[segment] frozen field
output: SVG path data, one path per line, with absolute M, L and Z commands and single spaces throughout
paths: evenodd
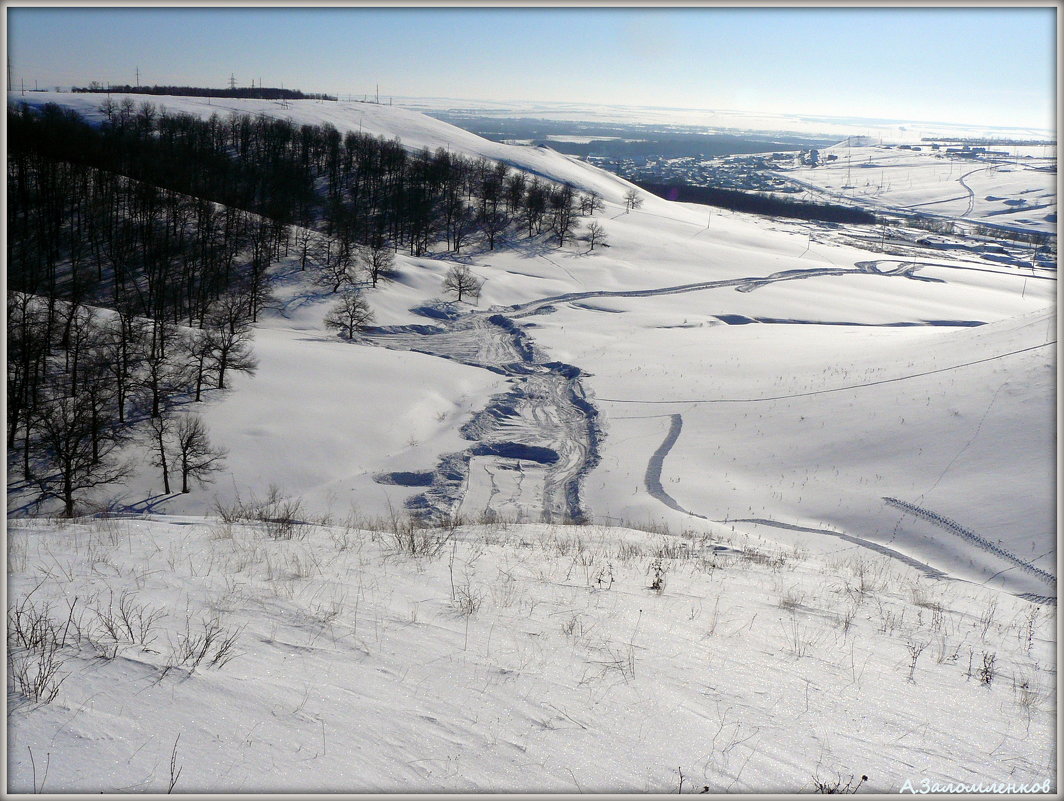
M 1009 227 L 1019 230 L 1052 233 L 1056 232 L 1056 145 L 1019 147 L 993 146 L 985 148 L 997 154 L 974 159 L 948 152 L 947 145 L 935 150 L 923 142 L 919 151 L 874 145 L 853 148 L 845 142 L 823 150 L 821 166 L 787 170 L 786 175 L 835 196 L 876 208 L 892 208 Z

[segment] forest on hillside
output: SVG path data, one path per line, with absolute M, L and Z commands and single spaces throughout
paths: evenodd
M 38 490 L 40 500 L 58 498 L 69 515 L 86 489 L 121 479 L 120 446 L 136 435 L 151 443 L 168 493 L 175 453 L 181 455 L 180 484 L 187 492 L 190 478 L 206 480 L 218 461 L 204 430 L 183 438 L 174 408 L 200 399 L 209 388 L 224 389 L 231 372 L 254 370 L 251 326 L 271 303 L 272 266 L 287 257 L 364 322 L 371 318 L 359 289 L 387 278 L 396 251 L 419 256 L 438 248 L 454 254 L 473 243 L 492 250 L 506 237 L 543 238 L 562 246 L 574 237 L 578 218 L 601 207 L 601 199 L 482 158 L 466 158 L 443 150 L 410 152 L 394 139 L 244 114 L 203 118 L 109 97 L 102 102 L 103 124 L 95 125 L 52 103 L 35 112 L 27 106 L 8 109 L 8 387 L 7 432 L 9 475 Z
M 800 219 L 853 224 L 874 224 L 878 221 L 875 215 L 862 209 L 831 204 L 803 202 L 759 193 L 720 188 L 679 184 L 659 184 L 639 181 L 636 185 L 658 196 L 674 201 L 697 203 L 750 213 Z

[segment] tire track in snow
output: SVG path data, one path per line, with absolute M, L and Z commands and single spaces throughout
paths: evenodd
M 459 430 L 462 436 L 473 443 L 465 450 L 442 455 L 433 470 L 425 472 L 427 489 L 406 502 L 407 509 L 420 516 L 439 517 L 456 513 L 468 497 L 474 509 L 489 516 L 507 510 L 519 519 L 538 521 L 587 519 L 580 495 L 581 481 L 598 462 L 598 410 L 586 399 L 579 368 L 541 359 L 526 332 L 509 319 L 493 310 L 439 315 L 435 325 L 386 326 L 370 329 L 360 338 L 360 342 L 398 350 L 418 352 L 485 369 L 507 377 L 511 388 L 496 395 Z M 388 473 L 375 476 L 379 483 L 402 484 L 406 474 Z
M 852 268 L 838 267 L 801 268 L 781 271 L 762 277 L 747 277 L 709 281 L 655 288 L 632 290 L 591 290 L 559 294 L 501 308 L 500 311 L 512 318 L 547 312 L 552 305 L 598 298 L 628 298 L 653 297 L 732 287 L 741 292 L 750 292 L 773 283 L 819 277 L 854 275 L 875 275 L 885 277 L 900 277 L 914 280 L 938 282 L 942 280 L 914 275 L 917 270 L 925 266 L 937 266 L 927 262 L 910 260 L 883 259 L 857 262 Z M 880 270 L 878 264 L 899 263 L 899 267 L 889 270 Z
M 965 212 L 960 215 L 962 217 L 969 217 L 974 210 L 975 200 L 974 190 L 966 183 L 965 179 L 977 172 L 989 170 L 989 167 L 981 167 L 970 171 L 960 176 L 958 181 L 968 194 L 967 195 L 968 206 Z
M 751 523 L 794 531 L 821 534 L 832 536 L 898 560 L 923 572 L 931 578 L 949 578 L 948 574 L 914 558 L 886 546 L 859 537 L 828 529 L 815 528 L 784 523 L 768 519 L 758 518 L 746 518 L 715 521 L 721 523 Z

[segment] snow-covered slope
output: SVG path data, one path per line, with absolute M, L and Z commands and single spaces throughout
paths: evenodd
M 56 527 L 24 520 L 10 530 L 11 593 L 23 628 L 32 623 L 66 641 L 50 658 L 58 695 L 48 704 L 33 704 L 13 694 L 7 750 L 9 792 L 564 792 L 813 792 L 815 782 L 863 784 L 862 791 L 897 792 L 909 783 L 1046 783 L 1055 788 L 1054 610 L 981 588 L 936 581 L 910 566 L 839 540 L 826 555 L 710 524 L 694 536 L 677 537 L 623 529 L 493 525 L 429 532 L 427 546 L 441 545 L 437 556 L 413 555 L 388 532 L 361 531 L 357 523 L 302 527 L 291 540 L 272 538 L 268 527 L 173 517 L 152 520 L 102 520 Z M 14 648 L 14 669 L 34 675 L 38 649 Z
M 468 515 L 505 514 L 533 520 L 550 511 L 610 519 L 753 519 L 841 531 L 892 547 L 947 572 L 1038 593 L 1038 578 L 990 557 L 971 558 L 971 541 L 921 522 L 885 498 L 910 503 L 951 520 L 1020 559 L 1052 572 L 1055 561 L 1052 444 L 1055 274 L 974 257 L 950 259 L 945 251 L 901 259 L 859 248 L 837 228 L 772 220 L 647 197 L 643 207 L 627 214 L 618 196 L 622 180 L 550 150 L 495 144 L 419 113 L 370 103 L 239 101 L 141 96 L 173 110 L 201 114 L 235 110 L 399 137 L 409 148 L 440 147 L 496 158 L 605 194 L 606 210 L 595 217 L 610 239 L 606 248 L 532 246 L 518 236 L 501 249 L 462 254 L 485 283 L 478 307 L 452 321 L 430 320 L 409 311 L 442 300 L 442 276 L 454 262 L 446 252 L 420 260 L 400 256 L 397 280 L 368 293 L 382 329 L 359 345 L 340 344 L 320 324 L 330 298 L 306 285 L 307 275 L 282 264 L 278 308 L 266 317 L 258 336 L 259 376 L 237 378 L 235 391 L 206 405 L 207 420 L 229 456 L 231 476 L 204 492 L 151 505 L 156 510 L 198 512 L 274 483 L 321 509 L 355 507 L 375 512 L 412 503 Z M 122 503 L 156 497 L 155 477 L 147 470 L 120 493 Z M 99 117 L 95 95 L 38 95 Z M 946 169 L 898 150 L 918 175 Z M 432 322 L 439 334 L 385 327 Z M 383 480 L 392 473 L 421 475 L 415 484 Z
M 498 249 L 397 257 L 397 279 L 366 292 L 380 326 L 356 343 L 341 343 L 321 325 L 331 299 L 290 261 L 278 266 L 277 306 L 262 317 L 254 343 L 260 371 L 201 404 L 213 441 L 229 450 L 227 475 L 187 496 L 163 497 L 152 467 L 113 492 L 114 506 L 157 513 L 151 519 L 62 525 L 19 520 L 12 527 L 11 594 L 63 628 L 73 599 L 86 616 L 58 653 L 66 678 L 51 704 L 14 704 L 9 747 L 13 790 L 166 790 L 174 753 L 178 790 L 651 790 L 691 790 L 811 790 L 813 780 L 870 776 L 866 789 L 899 790 L 905 781 L 1054 781 L 1056 271 L 912 246 L 901 256 L 872 249 L 877 232 L 768 219 L 647 197 L 642 208 L 625 213 L 625 182 L 549 150 L 496 145 L 414 112 L 375 104 L 138 98 L 201 115 L 233 108 L 402 138 L 403 143 L 485 155 L 602 193 L 608 248 L 511 239 Z M 301 502 L 301 520 L 354 517 L 350 525 L 308 526 L 287 540 L 266 524 L 223 524 L 216 509 L 265 495 L 270 484 Z M 422 533 L 441 550 L 412 557 L 403 521 L 373 524 L 409 506 L 484 524 Z M 231 663 L 192 670 L 181 649 L 207 632 L 238 635 Z M 442 276 L 459 260 L 486 282 L 478 304 L 443 304 Z M 99 634 L 125 592 L 131 616 L 166 610 L 143 637 Z M 90 111 L 100 97 L 47 94 L 40 97 Z M 601 525 L 571 528 L 540 522 L 576 514 Z M 664 533 L 632 532 L 627 520 Z
M 615 200 L 620 200 L 631 185 L 617 177 L 545 148 L 519 147 L 493 142 L 418 112 L 395 106 L 364 102 L 296 100 L 282 101 L 174 96 L 116 94 L 109 95 L 116 104 L 129 97 L 139 104 L 147 102 L 173 113 L 187 113 L 205 117 L 216 114 L 224 118 L 233 113 L 267 116 L 290 120 L 297 124 L 331 124 L 341 132 L 358 131 L 374 136 L 397 137 L 411 150 L 446 148 L 455 153 L 501 161 L 558 182 L 570 181 L 583 190 L 595 190 Z M 105 118 L 99 108 L 105 96 L 91 93 L 34 93 L 25 95 L 9 94 L 9 102 L 38 106 L 53 103 L 75 110 L 88 120 L 101 121 Z

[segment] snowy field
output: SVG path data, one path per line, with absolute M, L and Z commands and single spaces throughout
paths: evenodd
M 1056 233 L 1056 145 L 1019 147 L 993 146 L 988 150 L 1002 153 L 977 160 L 948 153 L 945 146 L 935 151 L 924 142 L 920 151 L 873 145 L 853 147 L 844 142 L 822 150 L 820 166 L 785 171 L 786 176 L 822 190 L 834 196 L 874 208 L 894 208 L 1011 227 L 1020 230 Z
M 227 470 L 212 486 L 166 497 L 153 467 L 98 498 L 124 517 L 68 521 L 8 517 L 10 670 L 18 691 L 9 694 L 8 789 L 20 792 L 512 791 L 795 792 L 868 776 L 860 791 L 897 792 L 906 781 L 1056 783 L 1055 270 L 907 243 L 902 256 L 877 241 L 876 226 L 848 229 L 746 215 L 652 197 L 625 213 L 626 181 L 548 149 L 496 144 L 404 108 L 355 103 L 242 101 L 137 97 L 196 115 L 242 110 L 401 138 L 406 145 L 482 155 L 602 194 L 608 248 L 508 240 L 493 252 L 476 246 L 460 257 L 485 284 L 475 306 L 445 297 L 441 283 L 456 256 L 396 257 L 396 279 L 366 291 L 377 325 L 354 343 L 341 342 L 321 324 L 332 300 L 290 261 L 277 266 L 276 306 L 261 318 L 253 345 L 260 368 L 201 404 L 214 443 L 228 449 Z M 920 191 L 879 197 L 893 206 L 936 200 L 949 163 L 887 149 Z M 968 180 L 984 216 L 1053 186 L 1000 168 L 993 188 Z M 46 94 L 35 97 L 92 113 L 99 96 Z M 815 177 L 846 180 L 842 157 Z M 405 511 L 427 514 L 437 526 L 416 528 Z
M 412 554 L 405 531 L 367 532 L 357 520 L 294 529 L 174 516 L 147 520 L 101 520 L 57 525 L 19 520 L 8 531 L 13 625 L 54 634 L 57 652 L 15 647 L 12 671 L 53 669 L 57 696 L 47 705 L 13 697 L 8 744 L 9 790 L 16 792 L 474 792 L 479 791 L 604 792 L 811 792 L 816 783 L 869 779 L 861 791 L 896 792 L 906 782 L 1055 782 L 1055 610 L 974 585 L 940 581 L 892 558 L 840 542 L 824 554 L 719 524 L 699 524 L 697 534 L 672 536 L 612 528 L 489 525 L 428 532 Z

